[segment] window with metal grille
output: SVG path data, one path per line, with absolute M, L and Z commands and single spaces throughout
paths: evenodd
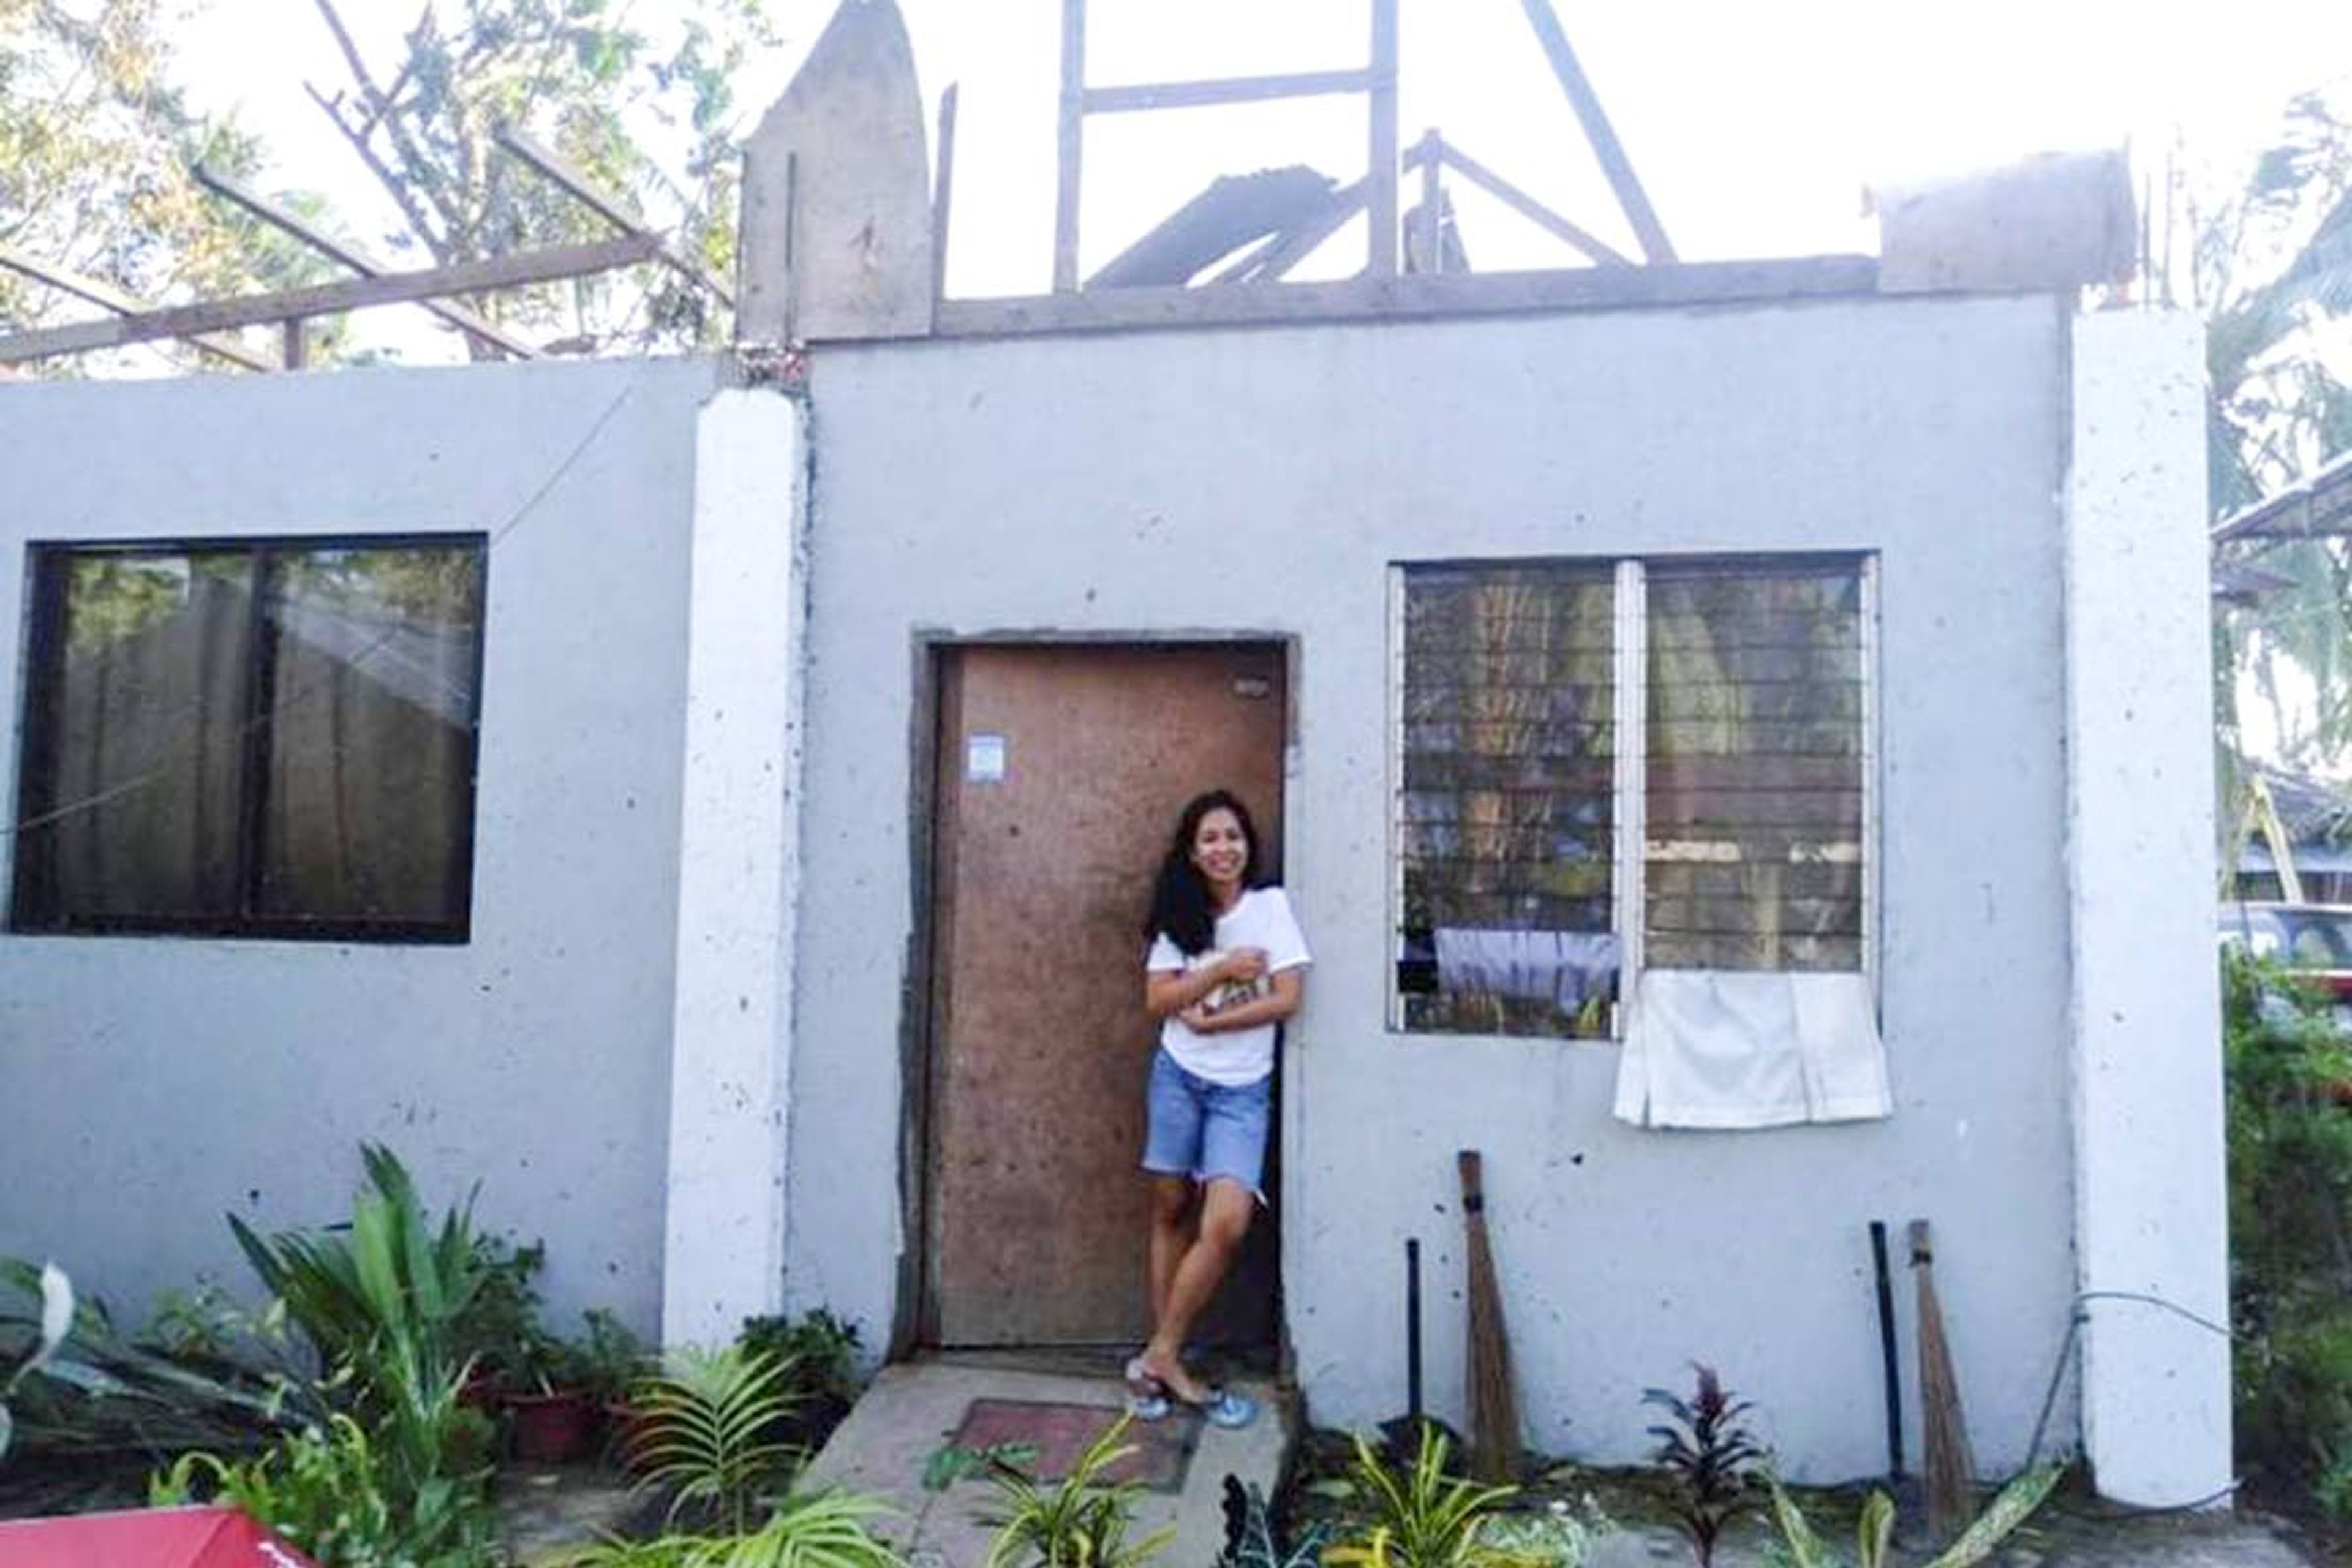
M 1624 976 L 1642 968 L 1859 970 L 1869 942 L 1868 786 L 1870 765 L 1868 563 L 1851 556 L 1486 563 L 1403 566 L 1396 578 L 1397 788 L 1393 830 L 1396 940 L 1392 1026 L 1409 1031 L 1587 1037 L 1613 1035 Z
M 468 931 L 485 542 L 474 536 L 36 547 L 11 926 L 18 931 L 153 931 L 346 940 L 464 941 Z

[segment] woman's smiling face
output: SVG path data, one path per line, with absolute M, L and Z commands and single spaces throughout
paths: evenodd
M 1220 806 L 1204 814 L 1195 832 L 1191 852 L 1192 861 L 1213 890 L 1223 898 L 1238 889 L 1249 857 L 1250 844 L 1234 812 Z

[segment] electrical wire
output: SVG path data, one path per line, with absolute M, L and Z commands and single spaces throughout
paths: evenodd
M 649 361 L 630 378 L 589 425 L 583 434 L 505 521 L 488 533 L 484 548 L 485 558 L 525 522 L 584 455 L 636 390 L 650 368 Z M 0 827 L 0 840 L 6 840 L 96 808 L 126 795 L 132 794 L 174 773 L 173 765 L 167 762 L 93 793 Z M 341 663 L 358 668 L 391 642 L 402 626 L 392 621 L 382 635 Z M 182 726 L 163 749 L 169 753 L 186 734 L 200 715 L 201 704 L 191 701 L 184 710 Z M 242 740 L 271 718 L 266 711 L 247 718 L 230 732 Z M 298 702 L 326 683 L 332 672 L 323 672 L 306 687 L 297 689 L 290 700 Z

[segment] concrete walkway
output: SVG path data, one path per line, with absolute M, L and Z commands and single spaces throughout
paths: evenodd
M 838 1485 L 885 1498 L 898 1513 L 881 1529 L 918 1568 L 980 1568 L 994 1530 L 985 1520 L 1001 1504 L 998 1490 L 985 1479 L 967 1477 L 935 1493 L 922 1485 L 926 1467 L 962 1426 L 975 1400 L 1099 1406 L 1113 1415 L 1120 1405 L 1121 1391 L 1115 1380 L 937 1362 L 888 1366 L 877 1378 L 810 1468 L 806 1485 Z M 1292 1418 L 1267 1385 L 1236 1383 L 1260 1403 L 1263 1414 L 1252 1426 L 1236 1432 L 1202 1426 L 1177 1491 L 1139 1491 L 1132 1540 L 1173 1523 L 1177 1534 L 1160 1561 L 1191 1568 L 1214 1563 L 1223 1542 L 1223 1479 L 1230 1473 L 1273 1494 L 1293 1433 Z

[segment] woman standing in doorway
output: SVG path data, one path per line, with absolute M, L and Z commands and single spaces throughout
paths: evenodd
M 1184 1367 L 1180 1355 L 1186 1335 L 1224 1277 L 1263 1198 L 1261 1181 L 1269 1121 L 1276 1026 L 1299 1007 L 1310 954 L 1281 888 L 1259 885 L 1259 842 L 1246 807 L 1228 791 L 1200 795 L 1184 806 L 1157 881 L 1146 930 L 1145 1006 L 1162 1025 L 1150 1074 L 1144 1167 L 1153 1182 L 1149 1278 L 1153 1331 L 1143 1351 L 1126 1365 L 1129 1409 L 1142 1419 L 1160 1418 L 1174 1402 L 1193 1406 L 1219 1426 L 1244 1426 L 1256 1410 L 1247 1396 L 1205 1384 Z

